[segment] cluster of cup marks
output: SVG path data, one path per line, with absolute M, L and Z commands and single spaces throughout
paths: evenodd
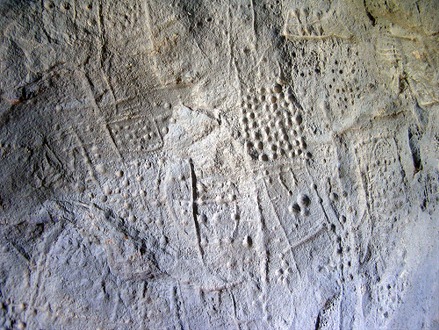
M 125 119 L 120 119 L 110 123 L 110 128 L 116 143 L 119 147 L 131 151 L 136 151 L 140 152 L 145 151 L 150 151 L 162 146 L 163 138 L 169 131 L 168 124 L 175 123 L 175 119 L 171 115 L 172 104 L 168 103 L 160 104 L 155 103 L 152 105 L 155 116 L 151 118 L 144 115 L 137 114 Z
M 297 198 L 296 202 L 293 202 L 289 208 L 289 210 L 292 214 L 308 216 L 310 214 L 310 210 L 309 207 L 311 203 L 311 201 L 310 197 L 306 194 L 300 194 Z
M 132 142 L 128 144 L 136 145 L 136 149 L 139 151 L 143 149 L 145 144 L 149 141 L 152 141 L 158 138 L 157 133 L 151 122 L 145 122 L 141 120 L 124 120 L 126 121 L 114 124 L 113 123 L 112 130 L 118 145 L 123 145 L 125 142 L 125 146 L 128 142 Z
M 310 158 L 311 154 L 305 151 L 307 147 L 303 136 L 302 115 L 294 97 L 291 87 L 283 86 L 276 84 L 273 87 L 268 89 L 263 87 L 257 91 L 249 90 L 247 95 L 242 103 L 241 114 L 240 120 L 243 127 L 243 136 L 247 152 L 253 157 L 263 161 L 275 160 L 281 157 L 295 158 L 299 156 Z

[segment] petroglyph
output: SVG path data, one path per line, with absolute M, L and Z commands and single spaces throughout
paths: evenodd
M 204 1 L 144 0 L 122 1 L 0 0 L 0 264 L 0 329 L 436 329 L 438 298 L 439 113 L 438 104 L 438 6 L 434 1 L 328 0 L 238 1 L 234 0 Z

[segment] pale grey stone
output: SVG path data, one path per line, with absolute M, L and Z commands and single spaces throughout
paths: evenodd
M 439 6 L 436 1 L 356 0 L 209 1 L 139 0 L 108 1 L 2 0 L 0 4 L 1 59 L 0 142 L 0 326 L 9 329 L 439 329 L 438 272 L 439 126 Z

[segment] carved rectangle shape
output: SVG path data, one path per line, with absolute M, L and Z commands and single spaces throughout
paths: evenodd
M 120 153 L 124 159 L 126 159 L 133 154 L 137 155 L 144 152 L 150 152 L 161 148 L 163 144 L 162 138 L 158 129 L 157 125 L 154 120 L 150 120 L 143 116 L 137 116 L 139 117 L 125 118 L 109 123 L 109 127 L 111 134 Z

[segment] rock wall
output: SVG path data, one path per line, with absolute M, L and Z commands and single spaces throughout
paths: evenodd
M 312 0 L 308 1 L 170 0 L 65 0 L 1 0 L 0 5 L 1 46 L 0 161 L 0 325 L 8 329 L 439 329 L 438 243 L 439 195 L 439 3 L 427 0 Z

